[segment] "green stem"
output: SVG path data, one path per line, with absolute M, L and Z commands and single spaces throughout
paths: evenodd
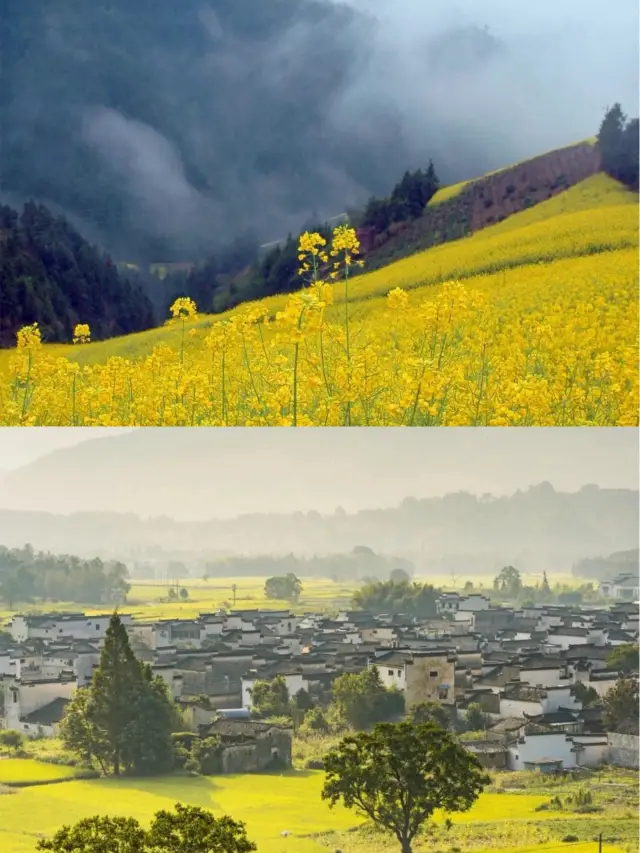
M 30 349 L 28 352 L 28 367 L 24 393 L 23 400 L 21 419 L 23 422 L 26 415 L 28 398 L 30 383 L 30 379 L 32 364 L 32 353 Z
M 297 412 L 298 390 L 298 373 L 299 351 L 299 341 L 295 343 L 294 358 L 293 383 L 293 427 L 297 426 Z M 304 314 L 304 307 L 300 313 L 297 325 L 297 330 L 300 331 Z
M 350 341 L 349 318 L 349 306 L 348 288 L 349 270 L 348 265 L 345 261 L 345 328 L 346 342 L 347 364 L 347 386 L 348 394 L 350 395 L 351 372 L 350 369 Z M 346 425 L 351 426 L 351 402 L 347 399 L 347 410 Z

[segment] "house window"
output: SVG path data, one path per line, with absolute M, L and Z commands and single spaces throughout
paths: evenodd
M 96 624 L 95 627 L 96 630 L 99 630 L 100 628 L 99 624 Z
M 437 672 L 439 671 L 430 671 L 430 677 L 433 678 L 437 678 L 439 673 Z
M 390 669 L 389 671 L 388 669 L 388 674 L 389 676 L 393 676 L 394 675 L 394 671 Z
M 399 669 L 397 672 L 397 675 L 400 676 L 402 675 L 402 670 Z

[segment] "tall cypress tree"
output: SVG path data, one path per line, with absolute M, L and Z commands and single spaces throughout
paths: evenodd
M 84 757 L 97 761 L 105 773 L 111 772 L 118 776 L 122 771 L 139 773 L 165 770 L 170 766 L 172 757 L 170 733 L 178 726 L 178 714 L 161 678 L 153 678 L 150 668 L 137 660 L 131 648 L 126 630 L 118 614 L 114 612 L 107 630 L 99 665 L 88 688 L 79 690 L 67 709 L 61 729 L 63 739 L 68 747 Z

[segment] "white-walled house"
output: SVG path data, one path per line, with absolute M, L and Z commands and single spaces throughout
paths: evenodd
M 9 623 L 9 630 L 14 640 L 18 642 L 23 642 L 29 639 L 40 639 L 50 642 L 62 638 L 68 638 L 98 641 L 104 639 L 111 615 L 100 615 L 88 616 L 83 613 L 65 613 L 67 614 L 15 615 Z M 119 614 L 124 626 L 131 625 L 132 617 L 128 614 Z
M 436 605 L 437 611 L 439 615 L 447 616 L 454 616 L 458 609 L 460 598 L 460 594 L 456 592 L 450 593 L 442 593 L 437 600 Z
M 522 684 L 509 686 L 500 694 L 500 716 L 504 718 L 517 718 L 526 716 L 538 716 L 553 712 L 563 708 L 574 710 L 580 710 L 583 706 L 571 693 L 571 683 L 565 686 L 555 687 L 532 687 Z
M 555 664 L 547 666 L 538 666 L 529 668 L 523 667 L 518 673 L 520 682 L 535 687 L 548 687 L 565 686 L 571 683 L 570 677 L 567 673 L 565 666 L 561 664 Z
M 390 646 L 397 641 L 397 632 L 396 628 L 389 626 L 383 626 L 379 625 L 374 627 L 362 627 L 359 632 L 364 643 L 376 643 L 382 646 Z
M 460 598 L 458 604 L 458 611 L 473 612 L 488 610 L 491 606 L 490 598 L 478 593 L 472 593 L 461 597 Z
M 584 735 L 570 735 L 563 732 L 537 733 L 526 734 L 507 747 L 507 769 L 512 770 L 539 770 L 543 772 L 555 769 L 554 764 L 560 769 L 567 769 L 577 767 L 596 767 L 606 762 L 608 751 L 607 736 L 602 734 Z
M 602 595 L 619 600 L 637 601 L 640 596 L 640 583 L 637 571 L 633 573 L 626 573 L 619 575 L 611 581 L 602 581 L 599 586 L 599 591 Z
M 455 654 L 448 648 L 434 648 L 429 650 L 395 650 L 379 654 L 372 663 L 376 665 L 382 683 L 387 687 L 394 687 L 404 694 L 407 707 L 425 701 L 432 701 L 448 704 L 454 704 L 455 680 Z
M 294 697 L 301 689 L 309 692 L 309 681 L 304 677 L 302 673 L 280 673 L 284 679 L 290 698 Z M 251 693 L 256 682 L 262 680 L 260 677 L 251 675 L 243 677 L 241 682 L 242 700 L 242 707 L 249 710 L 253 708 Z
M 64 708 L 77 689 L 77 681 L 56 679 L 27 682 L 22 682 L 16 679 L 5 679 L 0 685 L 4 695 L 2 727 L 20 732 L 28 737 L 35 737 L 42 734 L 52 737 L 56 734 L 58 725 L 64 713 Z
M 597 645 L 594 641 L 590 639 L 590 633 L 588 629 L 578 628 L 558 627 L 550 630 L 547 635 L 546 644 L 551 647 L 558 647 L 563 650 L 568 650 L 571 646 L 592 644 Z
M 7 675 L 15 675 L 16 665 L 16 659 L 12 657 L 10 651 L 0 652 L 0 677 Z
M 285 616 L 280 616 L 275 623 L 270 623 L 269 626 L 278 635 L 283 636 L 295 633 L 295 632 L 301 619 L 293 614 L 288 614 Z
M 575 679 L 582 682 L 595 690 L 599 697 L 604 697 L 608 691 L 615 687 L 618 678 L 620 673 L 608 670 L 592 671 L 587 670 L 586 672 L 580 672 L 580 677 Z

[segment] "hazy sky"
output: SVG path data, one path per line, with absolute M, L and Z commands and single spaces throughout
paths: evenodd
M 8 471 L 22 466 L 50 452 L 66 447 L 72 446 L 84 440 L 93 439 L 129 431 L 125 429 L 99 428 L 44 428 L 26 429 L 19 427 L 11 427 L 0 430 L 0 471 Z
M 395 505 L 407 496 L 426 497 L 463 490 L 479 494 L 507 494 L 547 480 L 558 490 L 574 491 L 591 482 L 605 487 L 638 489 L 638 431 L 634 429 L 595 428 L 527 429 L 303 429 L 187 429 L 99 430 L 32 428 L 0 430 L 0 467 L 32 462 L 0 483 L 0 507 L 70 512 L 81 510 L 107 510 L 135 512 L 143 516 L 167 514 L 177 518 L 227 517 L 250 512 L 332 511 L 339 505 L 349 512 L 368 507 Z M 69 446 L 83 441 L 83 449 Z

